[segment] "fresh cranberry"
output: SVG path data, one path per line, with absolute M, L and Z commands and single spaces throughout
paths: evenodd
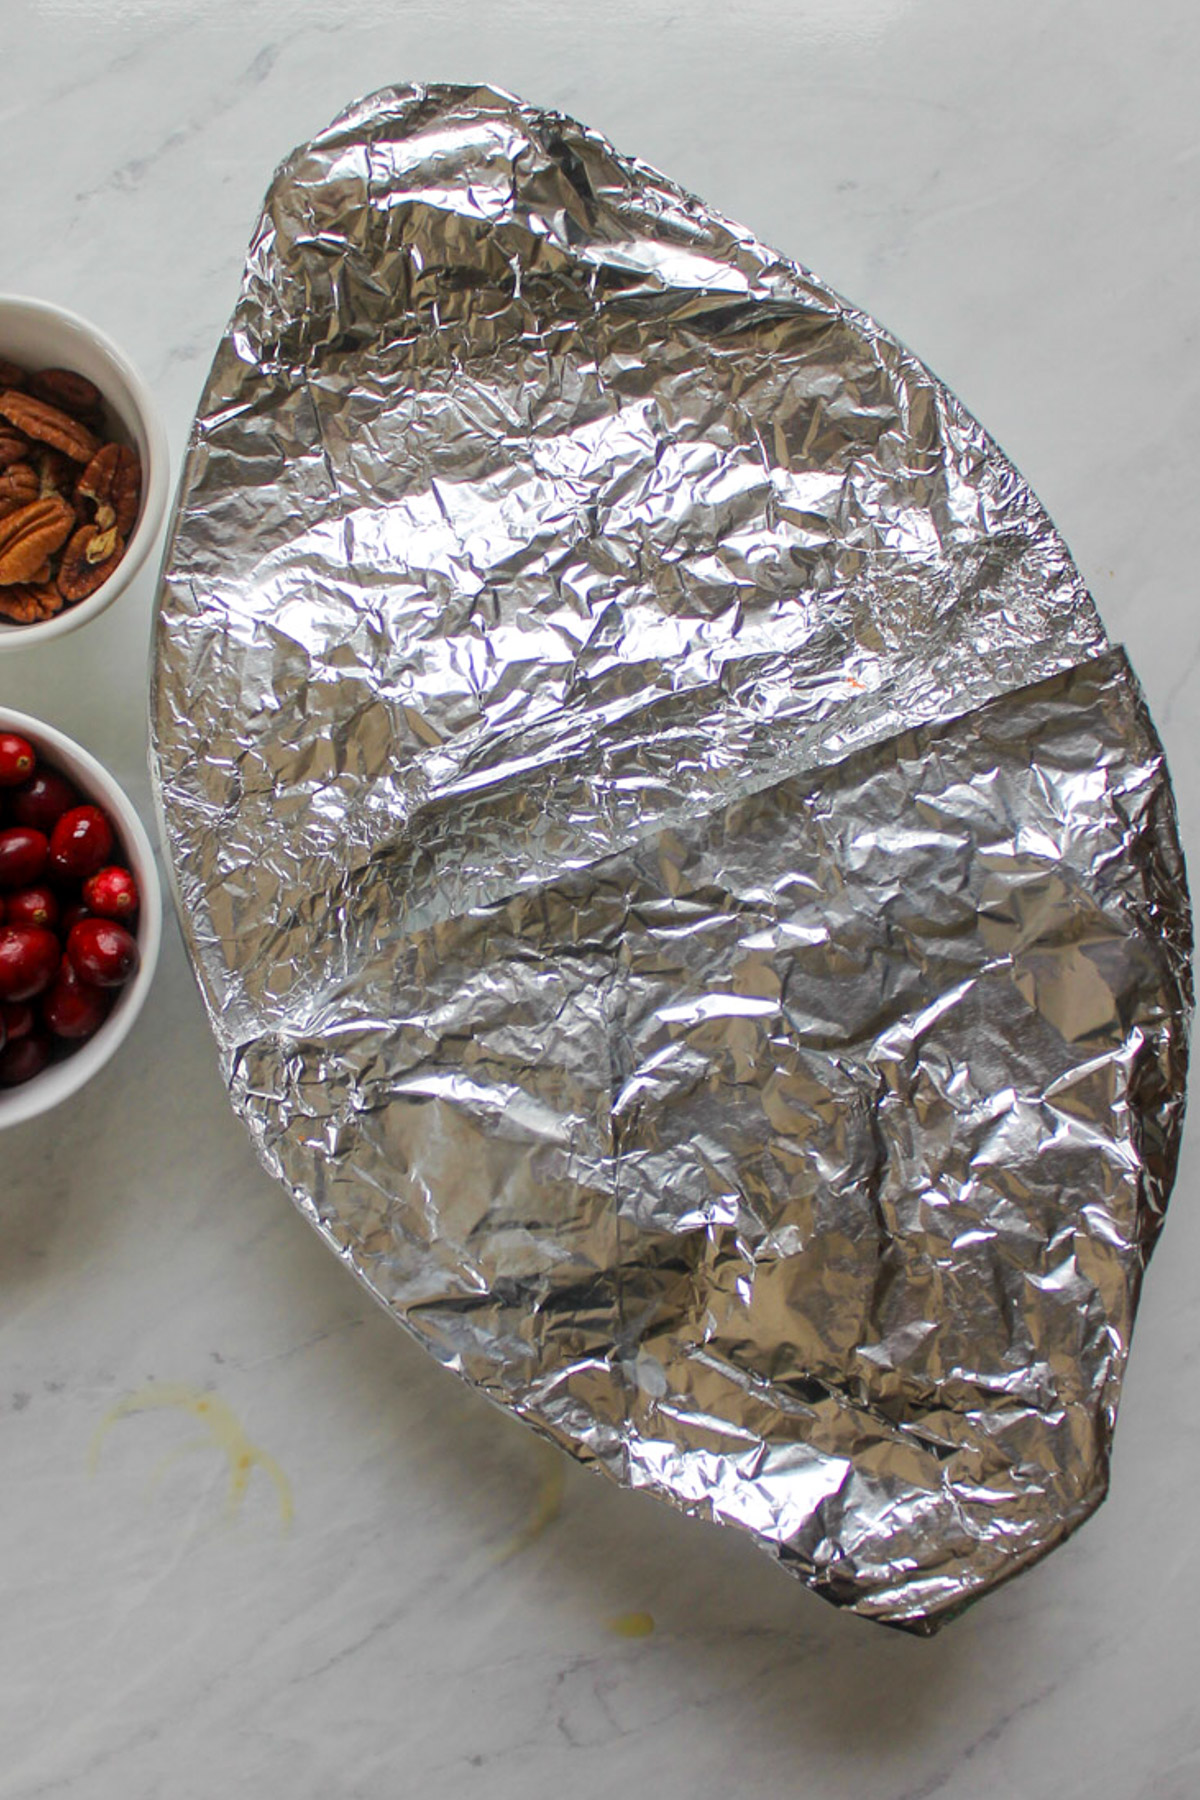
M 85 906 L 92 914 L 102 917 L 121 920 L 131 918 L 136 914 L 139 904 L 138 890 L 132 873 L 124 867 L 111 865 L 97 872 L 84 883 L 82 893 Z
M 49 1037 L 42 1033 L 32 1033 L 17 1041 L 10 1040 L 5 1049 L 0 1052 L 0 1086 L 16 1086 L 40 1074 L 50 1060 L 51 1044 Z
M 136 939 L 122 926 L 110 920 L 86 917 L 73 926 L 67 939 L 67 955 L 82 980 L 104 988 L 121 986 L 136 969 L 138 958 Z
M 113 847 L 113 834 L 107 819 L 97 806 L 86 804 L 70 809 L 59 818 L 50 836 L 49 865 L 55 876 L 82 879 L 97 871 L 109 860 Z
M 10 925 L 38 925 L 50 928 L 56 927 L 59 917 L 59 902 L 52 889 L 43 884 L 15 890 L 7 896 L 6 923 Z
M 0 1002 L 0 1019 L 6 1028 L 9 1044 L 28 1036 L 34 1025 L 34 1010 L 28 1003 L 6 1003 Z
M 60 945 L 54 933 L 42 927 L 31 925 L 19 925 L 0 928 L 0 999 L 19 1002 L 31 999 L 45 990 L 57 973 L 61 959 Z
M 79 804 L 79 796 L 75 788 L 57 771 L 43 767 L 13 795 L 12 811 L 17 823 L 34 827 L 49 835 L 60 817 L 67 811 Z
M 0 787 L 10 787 L 27 781 L 34 773 L 36 765 L 36 756 L 32 746 L 22 737 L 12 732 L 0 732 Z
M 42 1020 L 51 1032 L 60 1039 L 79 1041 L 92 1036 L 107 1016 L 111 1003 L 109 994 L 100 988 L 81 981 L 69 960 L 64 959 L 59 976 L 42 998 L 40 1008 Z
M 0 888 L 23 887 L 39 881 L 46 869 L 48 844 L 45 834 L 35 829 L 22 826 L 17 826 L 0 832 Z

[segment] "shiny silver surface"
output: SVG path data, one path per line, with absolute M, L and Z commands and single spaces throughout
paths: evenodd
M 869 1616 L 924 1631 L 1058 1542 L 1100 1501 L 1139 1283 L 1173 1178 L 1184 1095 L 1191 926 L 1168 777 L 1135 682 L 1038 502 L 982 429 L 909 353 L 806 273 L 581 126 L 484 88 L 393 89 L 357 104 L 278 172 L 251 248 L 242 295 L 202 398 L 164 569 L 153 703 L 156 773 L 181 914 L 232 1097 L 264 1161 L 344 1259 L 434 1355 L 572 1452 L 624 1482 L 747 1530 L 820 1593 Z

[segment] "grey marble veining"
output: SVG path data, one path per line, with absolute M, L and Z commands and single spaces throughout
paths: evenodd
M 1200 1330 L 1193 1294 L 1200 1154 L 1186 1135 L 1180 1179 L 1135 1336 L 1108 1503 L 1070 1545 L 925 1645 L 831 1614 L 734 1540 L 567 1470 L 554 1519 L 555 1468 L 515 1427 L 442 1376 L 372 1308 L 259 1171 L 224 1101 L 206 1028 L 173 931 L 154 994 L 122 1056 L 68 1113 L 0 1139 L 0 1414 L 7 1548 L 0 1560 L 0 1797 L 300 1796 L 624 1795 L 637 1785 L 668 1796 L 885 1800 L 1190 1800 L 1200 1789 L 1195 1633 L 1200 1571 L 1192 1546 L 1200 1435 L 1185 1423 Z M 304 0 L 206 6 L 8 0 L 1 23 L 0 114 L 25 151 L 6 196 L 0 284 L 79 307 L 128 347 L 154 385 L 177 454 L 234 291 L 253 218 L 275 162 L 356 94 L 408 77 L 484 78 L 579 115 L 803 261 L 896 332 L 959 393 L 1023 470 L 1069 542 L 1112 635 L 1126 642 L 1166 743 L 1187 850 L 1200 842 L 1200 628 L 1187 523 L 1200 472 L 1195 81 L 1200 22 L 1181 0 L 1166 0 L 1135 25 L 1111 0 L 1014 1 L 999 18 L 940 0 L 751 0 L 735 12 L 716 1 L 617 0 L 603 12 L 372 0 L 346 16 Z M 153 580 L 151 573 L 84 634 L 0 663 L 0 695 L 79 736 L 126 778 L 144 806 L 144 684 Z M 285 1528 L 276 1483 L 257 1465 L 233 1513 L 229 1443 L 183 1405 L 129 1412 L 95 1435 L 115 1406 L 156 1384 L 215 1399 L 287 1479 L 295 1515 Z

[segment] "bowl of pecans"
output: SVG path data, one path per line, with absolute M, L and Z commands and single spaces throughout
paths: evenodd
M 164 432 L 147 389 L 123 353 L 100 332 L 74 314 L 39 300 L 0 295 L 0 653 L 71 630 L 97 616 L 126 588 L 145 561 L 161 525 L 168 491 L 168 454 Z

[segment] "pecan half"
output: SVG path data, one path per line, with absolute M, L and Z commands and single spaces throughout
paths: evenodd
M 0 520 L 35 500 L 39 497 L 38 476 L 29 463 L 17 463 L 0 472 Z
M 51 555 L 61 547 L 75 524 L 73 509 L 56 496 L 49 496 L 21 507 L 0 521 L 0 586 L 28 582 Z
M 57 408 L 26 394 L 9 389 L 0 392 L 0 414 L 27 436 L 48 444 L 77 462 L 89 462 L 99 448 L 99 441 L 86 427 Z
M 0 616 L 17 624 L 39 623 L 54 616 L 62 610 L 64 601 L 53 582 L 43 584 L 12 584 L 0 589 Z
M 136 521 L 141 489 L 141 468 L 136 452 L 122 444 L 108 443 L 100 448 L 79 477 L 76 487 L 76 497 L 83 496 L 96 502 L 98 523 L 102 507 L 108 506 L 112 509 L 117 527 L 122 536 L 128 536 Z
M 32 447 L 28 439 L 11 427 L 3 426 L 0 430 L 0 470 L 28 459 Z
M 26 379 L 25 373 L 19 366 L 0 358 L 0 389 L 20 389 L 24 386 Z
M 70 370 L 58 368 L 48 368 L 39 371 L 29 377 L 26 384 L 28 392 L 38 399 L 62 411 L 89 426 L 97 427 L 103 424 L 103 401 L 99 389 L 88 379 Z
M 124 540 L 113 531 L 113 550 L 99 562 L 89 561 L 88 551 L 100 534 L 95 526 L 88 524 L 76 530 L 63 553 L 57 575 L 58 592 L 69 605 L 91 596 L 108 578 L 120 561 L 124 551 Z

